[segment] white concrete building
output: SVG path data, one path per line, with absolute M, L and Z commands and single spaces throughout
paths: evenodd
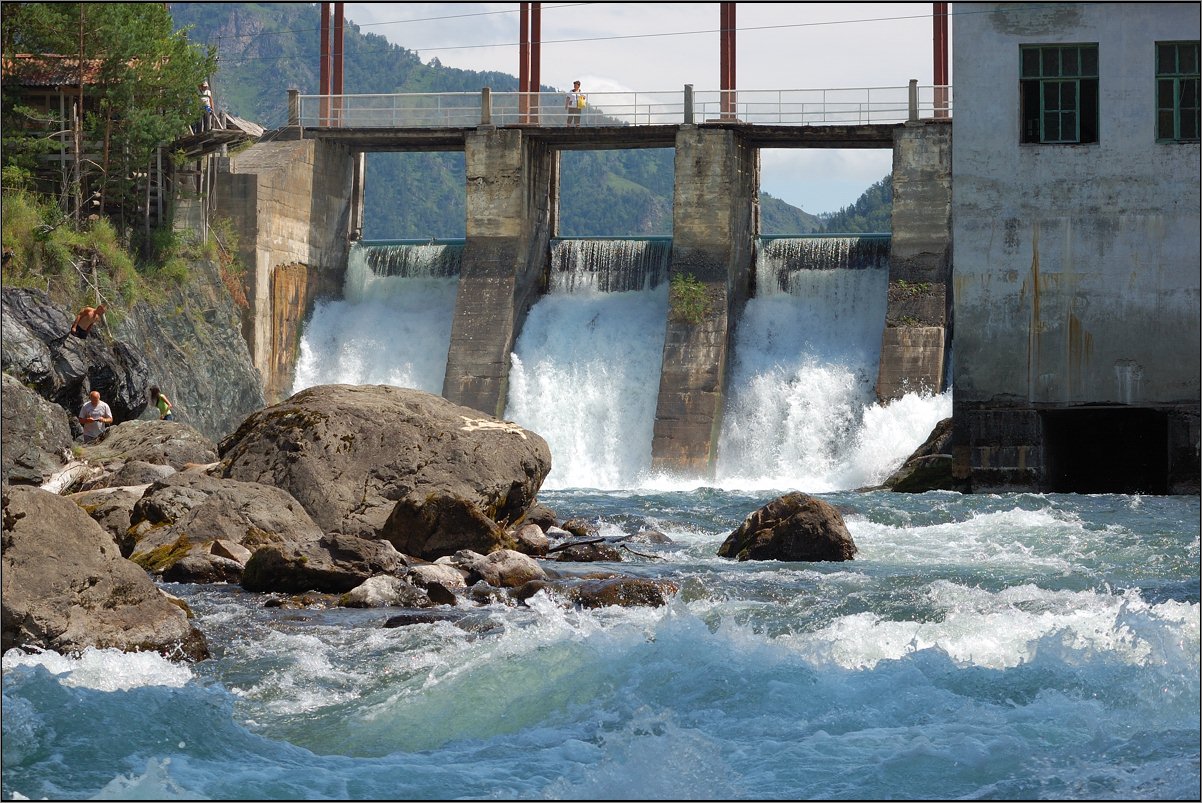
M 953 309 L 953 363 L 956 473 L 976 490 L 1027 487 L 1048 491 L 1198 493 L 1200 372 L 1199 3 L 983 3 L 953 5 L 954 140 L 952 149 Z

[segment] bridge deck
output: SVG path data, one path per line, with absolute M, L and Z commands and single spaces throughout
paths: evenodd
M 699 127 L 735 130 L 755 148 L 892 148 L 894 130 L 903 125 L 899 123 L 813 126 L 746 124 L 735 122 L 706 122 Z M 294 129 L 290 135 L 348 145 L 352 150 L 368 152 L 408 151 L 449 151 L 464 150 L 467 133 L 478 130 L 473 127 L 421 128 L 331 127 Z M 681 124 L 668 125 L 568 127 L 542 127 L 535 125 L 515 125 L 502 128 L 522 130 L 526 136 L 560 150 L 587 150 L 665 148 L 674 147 Z

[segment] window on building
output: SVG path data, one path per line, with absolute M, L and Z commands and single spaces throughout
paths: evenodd
M 1096 44 L 1021 46 L 1021 65 L 1022 143 L 1073 144 L 1098 142 L 1098 48 Z
M 1186 42 L 1156 42 L 1157 120 L 1157 139 L 1161 141 L 1199 141 L 1200 119 L 1199 91 L 1200 83 L 1199 57 L 1199 41 Z

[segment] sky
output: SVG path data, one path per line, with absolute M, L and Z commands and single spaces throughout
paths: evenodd
M 933 84 L 933 3 L 741 3 L 736 4 L 736 86 L 740 89 L 794 89 L 904 87 L 913 78 L 923 87 Z M 688 83 L 699 91 L 719 89 L 719 3 L 542 3 L 540 83 L 565 90 L 578 78 L 584 91 L 679 91 Z M 393 43 L 417 52 L 425 63 L 436 57 L 443 66 L 518 74 L 519 3 L 345 3 L 345 18 L 360 26 L 361 32 L 382 35 Z M 854 202 L 866 188 L 892 171 L 889 149 L 826 150 L 822 149 L 778 149 L 761 152 L 761 189 L 813 214 L 833 212 Z

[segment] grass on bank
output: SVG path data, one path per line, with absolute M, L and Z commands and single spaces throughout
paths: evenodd
M 162 301 L 167 291 L 187 284 L 191 273 L 190 265 L 202 259 L 217 263 L 236 303 L 245 306 L 245 296 L 241 287 L 242 268 L 236 257 L 237 239 L 228 222 L 216 226 L 206 242 L 164 226 L 151 231 L 148 243 L 135 243 L 133 232 L 119 233 L 108 218 L 93 215 L 76 224 L 54 200 L 34 191 L 26 173 L 15 168 L 5 168 L 2 177 L 2 225 L 0 233 L 4 253 L 2 280 L 4 286 L 36 288 L 45 291 L 54 302 L 73 310 L 103 302 L 110 306 L 109 323 L 118 323 L 121 313 L 142 300 L 153 304 Z

